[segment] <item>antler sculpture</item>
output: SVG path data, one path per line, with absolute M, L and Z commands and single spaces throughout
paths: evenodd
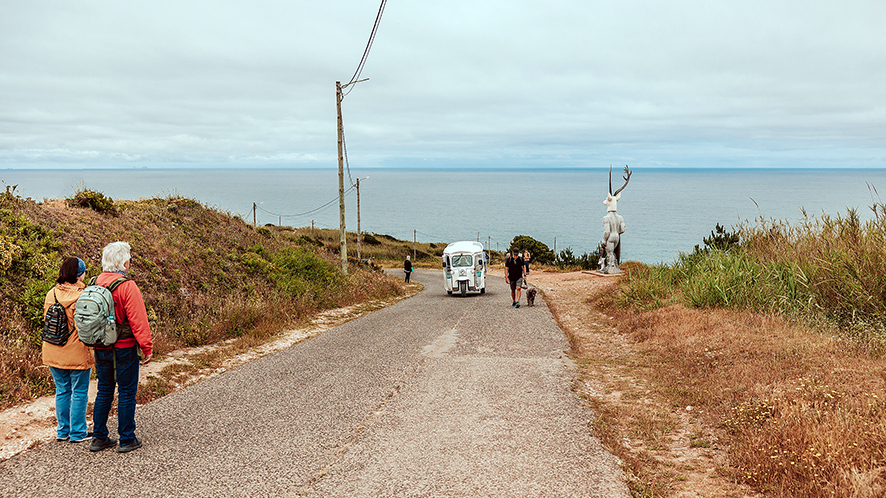
M 622 176 L 626 183 L 620 188 L 614 192 L 612 192 L 612 187 L 611 178 L 612 168 L 610 165 L 609 184 L 609 191 L 612 196 L 615 196 L 621 192 L 627 185 L 629 181 L 630 177 L 632 173 L 629 168 L 627 164 L 624 169 L 625 176 Z
M 622 216 L 617 214 L 617 203 L 620 198 L 620 193 L 627 185 L 632 174 L 627 165 L 624 167 L 624 185 L 613 193 L 611 179 L 612 168 L 610 165 L 609 193 L 606 199 L 603 203 L 607 206 L 607 214 L 603 219 L 604 233 L 603 242 L 606 254 L 604 266 L 602 269 L 603 273 L 612 274 L 622 273 L 618 266 L 620 260 L 621 244 L 620 236 L 625 230 L 625 225 Z

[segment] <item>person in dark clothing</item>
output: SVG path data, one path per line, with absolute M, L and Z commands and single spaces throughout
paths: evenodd
M 404 264 L 405 278 L 405 282 L 408 283 L 410 282 L 410 277 L 413 270 L 413 268 L 412 264 L 410 260 L 410 256 L 407 256 L 405 261 Z
M 511 255 L 506 258 L 505 265 L 505 276 L 506 282 L 510 285 L 512 300 L 512 307 L 519 308 L 520 302 L 524 270 L 524 261 L 522 257 L 519 257 L 517 249 L 513 249 Z

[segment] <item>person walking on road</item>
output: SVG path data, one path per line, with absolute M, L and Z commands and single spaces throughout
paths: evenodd
M 75 328 L 74 315 L 74 306 L 84 287 L 86 267 L 83 261 L 75 257 L 69 257 L 64 259 L 59 271 L 56 285 L 46 295 L 44 306 L 44 317 L 52 304 L 58 303 L 64 307 L 69 335 L 64 345 L 56 345 L 43 341 L 42 346 L 42 363 L 49 367 L 56 387 L 55 406 L 55 413 L 57 421 L 56 438 L 59 442 L 68 440 L 72 443 L 79 443 L 89 438 L 86 416 L 91 369 L 95 365 L 91 349 L 81 342 Z
M 518 250 L 514 248 L 511 253 L 506 259 L 505 264 L 505 280 L 510 286 L 512 301 L 512 307 L 519 308 L 523 281 L 524 261 L 518 254 Z
M 410 256 L 407 255 L 406 259 L 404 263 L 405 278 L 405 282 L 408 283 L 410 282 L 410 277 L 413 270 L 412 262 L 410 260 Z
M 522 255 L 524 260 L 525 272 L 528 276 L 529 271 L 530 272 L 529 268 L 530 260 L 530 252 L 529 250 L 525 250 Z
M 139 371 L 139 349 L 144 357 L 142 365 L 152 361 L 152 338 L 144 301 L 140 289 L 134 281 L 127 279 L 113 290 L 115 319 L 118 333 L 118 340 L 113 346 L 106 348 L 95 348 L 96 369 L 98 381 L 98 390 L 94 406 L 94 438 L 89 450 L 94 452 L 117 446 L 117 440 L 109 437 L 107 422 L 114 396 L 115 385 L 118 390 L 118 423 L 119 445 L 117 452 L 124 453 L 140 448 L 143 441 L 135 435 L 135 413 Z M 102 273 L 96 277 L 95 284 L 107 287 L 127 273 L 131 266 L 131 246 L 125 242 L 111 242 L 102 251 Z

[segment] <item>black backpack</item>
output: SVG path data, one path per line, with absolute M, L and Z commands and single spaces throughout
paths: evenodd
M 42 332 L 42 340 L 50 344 L 61 346 L 65 346 L 72 331 L 68 325 L 66 310 L 57 300 L 54 288 L 53 295 L 55 303 L 49 306 L 44 318 L 44 324 Z

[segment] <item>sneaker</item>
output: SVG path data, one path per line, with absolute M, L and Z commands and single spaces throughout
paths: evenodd
M 520 304 L 521 303 L 517 302 L 514 307 L 516 308 L 520 308 Z
M 81 439 L 70 439 L 70 443 L 78 443 L 87 441 L 92 439 L 92 437 L 91 435 L 87 435 L 87 436 Z
M 69 437 L 68 436 L 62 437 L 58 437 L 57 435 L 56 440 L 57 441 L 61 442 L 64 441 L 68 441 L 69 439 Z
M 517 301 L 513 302 L 512 303 L 512 307 L 515 307 L 517 303 L 515 302 Z
M 129 452 L 142 447 L 142 440 L 137 437 L 134 441 L 128 444 L 122 444 L 115 450 L 119 453 L 124 453 Z
M 117 440 L 112 438 L 108 438 L 104 439 L 94 438 L 92 442 L 89 447 L 89 450 L 93 452 L 101 451 L 108 448 L 111 448 L 117 445 Z

